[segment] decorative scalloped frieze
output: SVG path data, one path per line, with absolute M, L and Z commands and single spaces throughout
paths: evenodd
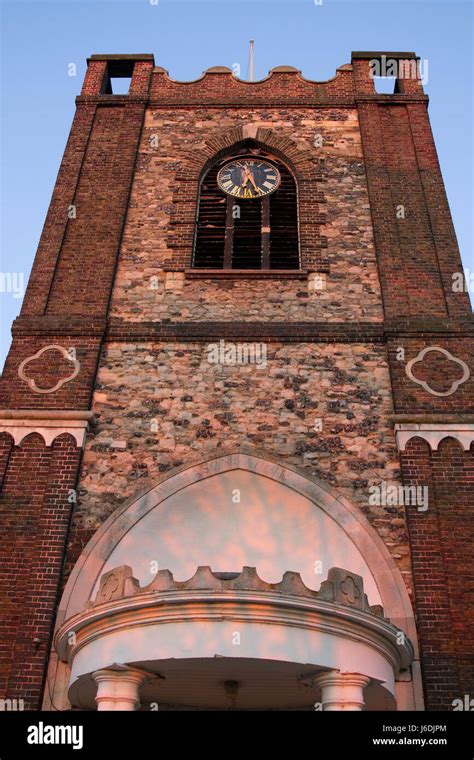
M 401 423 L 395 425 L 395 432 L 398 450 L 401 451 L 405 450 L 407 442 L 414 437 L 419 437 L 426 441 L 430 446 L 433 451 L 437 450 L 441 441 L 446 438 L 453 438 L 461 444 L 464 450 L 469 450 L 474 438 L 474 424 L 470 423 L 438 423 L 434 424 L 430 423 Z
M 59 436 L 66 433 L 74 437 L 77 445 L 80 449 L 84 446 L 87 429 L 94 416 L 94 412 L 70 412 L 66 411 L 36 412 L 32 410 L 5 410 L 0 412 L 0 432 L 5 432 L 11 435 L 14 441 L 15 445 L 19 446 L 28 435 L 35 433 L 41 435 L 47 447 L 51 446 L 54 440 Z

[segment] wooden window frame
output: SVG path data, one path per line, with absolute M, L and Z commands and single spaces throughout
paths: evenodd
M 237 269 L 233 268 L 235 219 L 233 215 L 233 211 L 237 198 L 227 194 L 225 220 L 224 243 L 224 250 L 222 262 L 222 267 L 216 267 L 214 271 L 265 272 L 271 272 L 271 224 L 271 195 L 265 195 L 260 200 L 261 213 L 260 232 L 260 268 Z M 298 266 L 279 270 L 281 272 L 296 272 L 301 271 L 301 249 L 299 207 L 299 192 L 298 183 L 291 169 L 285 163 L 285 168 L 291 176 L 295 186 L 296 219 L 297 231 L 297 246 Z M 195 261 L 197 241 L 197 227 L 200 216 L 200 208 L 202 188 L 202 184 L 211 168 L 210 166 L 199 182 L 199 187 L 195 230 L 193 244 L 193 260 L 192 269 L 198 270 L 202 268 L 195 265 Z M 230 157 L 226 157 L 224 161 L 229 161 Z M 206 269 L 207 272 L 213 269 Z M 272 156 L 271 160 L 275 160 Z

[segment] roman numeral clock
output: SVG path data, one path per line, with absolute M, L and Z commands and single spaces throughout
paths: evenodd
M 202 179 L 199 194 L 193 262 L 195 267 L 214 269 L 299 269 L 299 248 L 296 183 L 288 168 L 248 140 L 248 145 L 238 155 L 232 154 L 210 166 Z
M 227 163 L 220 169 L 217 179 L 218 186 L 223 192 L 237 198 L 250 200 L 263 197 L 271 194 L 279 187 L 281 180 L 280 174 L 276 166 L 266 161 L 252 158 L 233 160 Z

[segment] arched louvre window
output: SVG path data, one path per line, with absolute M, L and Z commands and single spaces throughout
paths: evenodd
M 296 183 L 290 171 L 280 159 L 257 147 L 244 147 L 236 153 L 229 155 L 212 165 L 202 179 L 199 198 L 193 264 L 195 268 L 252 270 L 259 269 L 299 269 L 299 255 L 297 193 Z

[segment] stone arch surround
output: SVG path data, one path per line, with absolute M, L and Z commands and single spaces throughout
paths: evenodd
M 160 479 L 159 483 L 141 495 L 128 501 L 113 513 L 96 532 L 82 552 L 67 582 L 59 609 L 57 623 L 61 624 L 70 615 L 72 603 L 76 609 L 88 601 L 106 561 L 126 533 L 149 512 L 162 502 L 188 486 L 218 474 L 240 469 L 255 473 L 286 486 L 309 500 L 326 513 L 351 539 L 358 547 L 376 581 L 385 615 L 406 632 L 412 640 L 416 640 L 416 632 L 411 604 L 402 576 L 384 543 L 357 507 L 331 487 L 296 467 L 281 463 L 274 457 L 255 452 L 251 447 L 241 447 L 237 450 L 224 452 L 220 449 L 209 453 L 205 459 L 182 467 L 177 471 Z
M 238 470 L 260 476 L 290 489 L 295 495 L 310 501 L 351 538 L 365 559 L 371 576 L 375 579 L 386 618 L 407 633 L 415 648 L 412 682 L 397 684 L 402 689 L 398 699 L 402 709 L 422 708 L 421 687 L 418 662 L 416 629 L 408 593 L 399 570 L 381 539 L 356 507 L 330 487 L 315 480 L 295 467 L 281 464 L 278 460 L 256 452 L 247 447 L 241 447 L 238 451 L 212 452 L 206 460 L 182 467 L 172 475 L 164 476 L 157 485 L 116 510 L 90 540 L 76 564 L 65 588 L 56 623 L 58 628 L 93 597 L 96 584 L 106 565 L 107 560 L 126 534 L 142 519 L 159 505 L 188 487 L 213 477 Z M 53 655 L 50 667 L 50 676 L 54 683 L 52 692 L 60 694 L 68 678 L 66 666 Z

